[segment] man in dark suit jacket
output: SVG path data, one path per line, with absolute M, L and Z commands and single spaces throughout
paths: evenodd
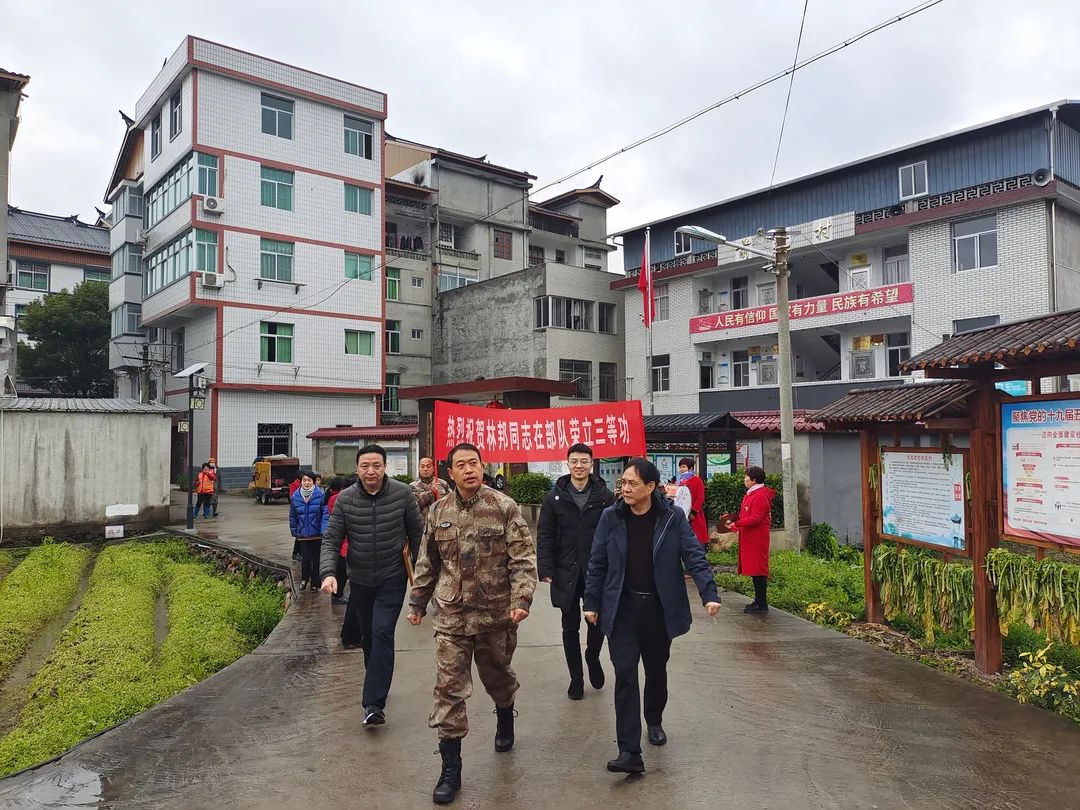
M 645 668 L 644 713 L 651 745 L 665 745 L 667 738 L 661 722 L 667 699 L 667 664 L 672 639 L 689 631 L 692 620 L 682 568 L 692 575 L 708 615 L 715 616 L 720 608 L 720 597 L 705 555 L 685 516 L 657 491 L 661 476 L 654 464 L 640 457 L 629 461 L 622 478 L 622 501 L 604 511 L 597 529 L 586 579 L 584 604 L 586 620 L 599 625 L 608 638 L 610 654 L 615 671 L 615 705 L 619 757 L 607 763 L 608 771 L 618 773 L 641 773 L 645 770 L 641 752 L 641 709 L 638 676 L 639 660 Z

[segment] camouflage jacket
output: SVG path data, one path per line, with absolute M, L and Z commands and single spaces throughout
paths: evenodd
M 509 614 L 512 609 L 530 609 L 537 580 L 536 548 L 533 539 L 516 503 L 511 498 L 483 485 L 475 496 L 463 504 L 455 492 L 437 501 L 430 510 L 415 569 L 414 583 L 409 601 L 411 612 L 424 616 L 429 600 L 433 597 L 439 609 L 432 623 L 436 631 L 454 635 L 472 635 L 511 626 Z
M 426 518 L 429 509 L 439 499 L 446 496 L 450 491 L 448 484 L 438 477 L 434 477 L 431 483 L 426 484 L 419 479 L 412 481 L 410 485 L 420 510 L 422 516 Z

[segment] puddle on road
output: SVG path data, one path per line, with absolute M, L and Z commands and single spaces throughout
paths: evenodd
M 50 808 L 56 810 L 79 810 L 99 807 L 102 799 L 102 784 L 100 776 L 94 772 L 77 765 L 71 766 L 60 765 L 57 770 L 40 771 L 26 784 L 20 787 L 16 795 L 5 796 L 0 788 L 0 798 L 9 803 L 3 805 L 14 810 Z
M 48 657 L 61 633 L 75 614 L 88 587 L 90 575 L 96 562 L 97 552 L 92 550 L 75 595 L 62 615 L 48 623 L 35 637 L 26 651 L 10 671 L 7 678 L 0 683 L 0 736 L 6 735 L 16 724 L 20 712 L 26 701 L 28 688 L 34 676 Z

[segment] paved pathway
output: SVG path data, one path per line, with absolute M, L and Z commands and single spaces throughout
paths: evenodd
M 715 621 L 696 609 L 692 633 L 674 642 L 667 716 L 668 747 L 644 751 L 649 772 L 640 779 L 607 774 L 603 764 L 615 753 L 611 687 L 568 702 L 557 615 L 542 585 L 534 614 L 523 624 L 515 665 L 521 680 L 517 745 L 509 755 L 493 753 L 491 702 L 479 687 L 469 704 L 472 732 L 464 744 L 464 784 L 456 808 L 694 807 L 771 808 L 1067 808 L 1080 806 L 1080 727 L 775 610 L 767 617 L 745 616 L 742 597 L 730 594 Z M 438 770 L 434 732 L 425 727 L 434 675 L 430 629 L 399 624 L 397 673 L 385 727 L 366 733 L 361 727 L 359 694 L 363 673 L 360 655 L 342 651 L 336 641 L 342 610 L 318 595 L 304 594 L 261 648 L 211 678 L 37 770 L 0 782 L 0 808 L 278 808 L 426 808 Z M 291 548 L 284 505 L 260 506 L 231 497 L 222 503 L 224 517 L 199 527 L 216 529 L 222 541 L 268 558 L 287 561 Z

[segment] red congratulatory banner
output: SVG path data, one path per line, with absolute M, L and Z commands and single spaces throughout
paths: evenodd
M 909 282 L 860 291 L 835 294 L 789 302 L 789 319 L 797 319 L 886 307 L 913 303 L 913 285 Z M 691 318 L 689 331 L 694 334 L 777 322 L 777 307 L 773 305 L 729 311 Z
M 565 460 L 569 447 L 577 443 L 589 444 L 596 458 L 644 455 L 646 447 L 641 401 L 630 400 L 584 406 L 549 409 L 491 409 L 436 400 L 434 415 L 435 456 L 443 460 L 451 448 L 461 442 L 472 443 L 479 448 L 485 461 L 512 463 Z

